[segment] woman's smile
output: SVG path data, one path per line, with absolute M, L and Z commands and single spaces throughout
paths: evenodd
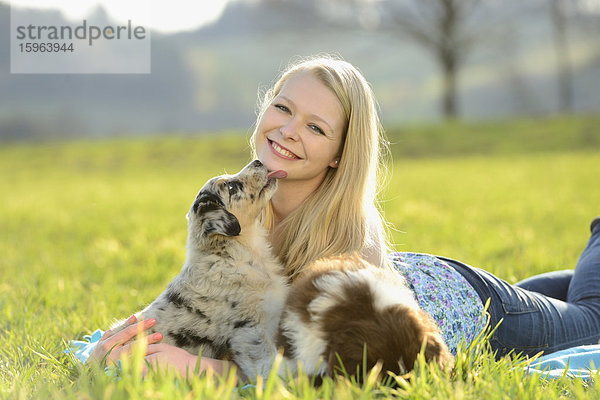
M 268 142 L 271 149 L 275 154 L 285 159 L 290 160 L 296 160 L 301 159 L 301 158 L 292 152 L 282 146 L 281 146 L 276 142 L 269 139 L 268 138 Z

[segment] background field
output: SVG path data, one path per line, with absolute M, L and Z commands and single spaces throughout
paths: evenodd
M 152 381 L 138 387 L 98 379 L 95 386 L 61 354 L 66 340 L 80 336 L 130 314 L 154 298 L 179 270 L 185 256 L 186 213 L 197 191 L 209 176 L 236 171 L 250 159 L 246 137 L 231 133 L 205 138 L 183 137 L 6 145 L 0 148 L 0 391 L 0 397 L 29 397 L 102 398 L 106 397 L 172 398 L 201 393 L 198 388 Z M 428 252 L 448 256 L 486 269 L 513 283 L 534 273 L 573 267 L 589 236 L 589 221 L 600 212 L 600 117 L 589 116 L 470 125 L 452 124 L 388 130 L 394 161 L 386 190 L 382 194 L 382 208 L 391 225 L 396 250 Z M 409 388 L 400 394 L 421 397 L 469 397 L 517 395 L 527 398 L 551 398 L 578 393 L 599 398 L 599 391 L 584 392 L 581 382 L 567 388 L 522 378 L 484 363 L 492 376 L 460 376 L 441 382 L 434 373 L 421 372 L 429 380 L 430 392 L 418 392 L 426 386 Z M 235 392 L 259 398 L 261 393 Z M 476 382 L 466 390 L 470 378 Z M 277 392 L 272 398 L 286 397 Z

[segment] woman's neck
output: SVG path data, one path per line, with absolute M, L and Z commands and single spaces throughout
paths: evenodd
M 300 206 L 303 201 L 315 191 L 318 185 L 313 182 L 307 182 L 303 184 L 297 181 L 286 181 L 283 179 L 278 181 L 278 188 L 271 200 L 273 215 L 273 232 L 281 222 L 295 210 Z

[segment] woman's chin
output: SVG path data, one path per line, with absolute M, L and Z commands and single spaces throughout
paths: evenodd
M 268 171 L 285 170 L 289 167 L 290 161 L 282 159 L 274 155 L 269 155 L 261 158 L 259 154 L 259 159 L 267 169 Z

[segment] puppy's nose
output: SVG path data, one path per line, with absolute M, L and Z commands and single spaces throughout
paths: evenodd
M 263 166 L 262 162 L 258 160 L 254 160 L 252 164 L 253 167 L 261 167 Z

